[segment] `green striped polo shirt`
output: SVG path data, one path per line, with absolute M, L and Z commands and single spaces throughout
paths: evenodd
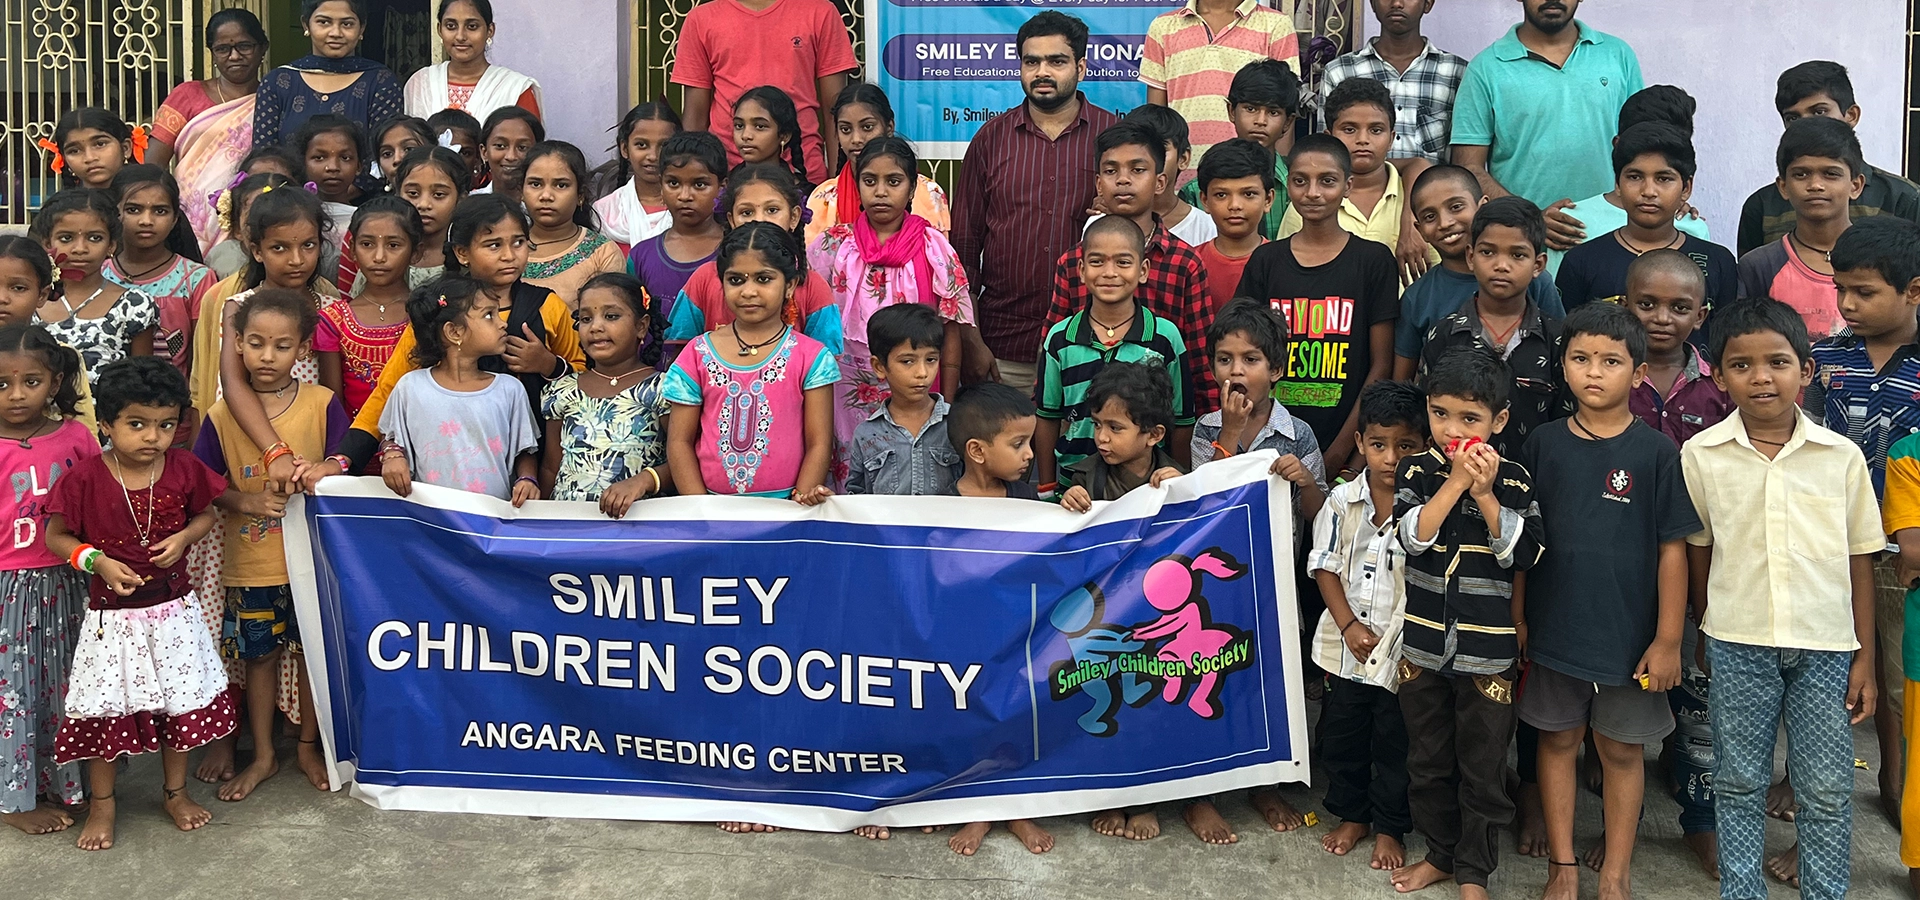
M 1086 399 L 1091 381 L 1110 362 L 1142 363 L 1165 366 L 1174 389 L 1173 417 L 1176 426 L 1190 426 L 1194 423 L 1193 388 L 1183 377 L 1182 358 L 1187 349 L 1183 337 L 1170 321 L 1160 317 L 1136 302 L 1136 314 L 1125 335 L 1118 343 L 1108 348 L 1096 336 L 1087 310 L 1081 310 L 1050 328 L 1043 342 L 1036 392 L 1037 415 L 1043 418 L 1064 420 L 1056 450 L 1057 466 L 1063 468 L 1095 453 L 1093 411 L 1086 408 Z

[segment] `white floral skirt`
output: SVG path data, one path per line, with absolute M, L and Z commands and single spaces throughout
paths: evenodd
M 87 611 L 73 660 L 55 752 L 59 762 L 152 752 L 164 746 L 176 750 L 192 749 L 231 733 L 238 724 L 226 672 L 211 636 L 200 619 L 192 595 L 148 608 Z

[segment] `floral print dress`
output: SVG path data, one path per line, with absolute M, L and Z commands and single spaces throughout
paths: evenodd
M 127 358 L 131 353 L 133 339 L 156 326 L 160 320 L 160 308 L 148 294 L 138 288 L 125 288 L 122 296 L 100 317 L 84 318 L 73 315 L 71 311 L 85 306 L 87 301 L 72 305 L 68 297 L 59 301 L 67 305 L 69 315 L 57 321 L 35 320 L 57 340 L 73 348 L 81 356 L 90 385 L 97 382 L 101 369 L 111 363 Z
M 589 397 L 579 385 L 580 374 L 570 374 L 547 385 L 540 401 L 544 419 L 560 422 L 560 450 L 563 454 L 550 499 L 595 502 L 615 483 L 640 475 L 649 467 L 663 467 L 666 461 L 666 434 L 671 404 L 664 397 L 665 374 L 658 371 L 609 398 Z

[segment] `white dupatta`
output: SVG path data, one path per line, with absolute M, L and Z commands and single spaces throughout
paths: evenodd
M 667 230 L 672 222 L 671 211 L 664 209 L 656 213 L 647 211 L 641 203 L 635 189 L 635 181 L 631 179 L 611 194 L 601 198 L 593 204 L 603 234 L 617 242 L 630 246 Z
M 544 100 L 539 84 L 535 79 L 503 66 L 490 64 L 481 76 L 464 108 L 467 112 L 483 122 L 496 109 L 517 104 L 521 95 L 531 88 L 544 117 Z M 451 62 L 443 62 L 419 70 L 409 78 L 404 91 L 404 109 L 406 114 L 424 119 L 450 107 L 448 71 Z

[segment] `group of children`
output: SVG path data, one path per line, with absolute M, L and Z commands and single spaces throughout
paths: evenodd
M 314 116 L 285 147 L 256 148 L 221 201 L 218 233 L 195 235 L 169 173 L 134 161 L 134 129 L 103 109 L 74 110 L 54 136 L 74 185 L 46 199 L 27 238 L 0 237 L 0 458 L 13 481 L 14 540 L 0 589 L 0 818 L 29 834 L 64 830 L 84 803 L 83 849 L 113 844 L 116 759 L 160 751 L 167 813 L 186 831 L 212 818 L 189 794 L 187 751 L 208 746 L 195 773 L 238 802 L 278 771 L 273 739 L 281 712 L 301 728 L 296 763 L 316 788 L 327 788 L 279 534 L 288 496 L 335 474 L 377 475 L 402 497 L 418 482 L 504 499 L 589 501 L 617 519 L 651 496 L 715 493 L 821 503 L 841 492 L 1051 500 L 1076 513 L 1224 457 L 1269 451 L 1303 522 L 1301 593 L 1333 827 L 1322 845 L 1343 856 L 1371 836 L 1370 863 L 1405 893 L 1448 878 L 1480 897 L 1498 863 L 1496 831 L 1522 817 L 1522 851 L 1548 858 L 1548 897 L 1577 896 L 1573 817 L 1583 746 L 1603 792 L 1605 846 L 1588 856 L 1606 897 L 1627 896 L 1648 745 L 1667 745 L 1687 841 L 1730 897 L 1759 896 L 1775 730 L 1787 728 L 1802 891 L 1825 898 L 1846 893 L 1853 765 L 1849 727 L 1874 714 L 1883 727 L 1883 798 L 1896 811 L 1905 780 L 1898 727 L 1905 589 L 1920 572 L 1920 227 L 1885 215 L 1852 222 L 1849 204 L 1871 174 L 1845 115 L 1798 117 L 1778 143 L 1778 191 L 1795 213 L 1785 233 L 1739 257 L 1688 232 L 1692 98 L 1662 85 L 1628 99 L 1611 156 L 1624 224 L 1550 261 L 1543 211 L 1517 196 L 1488 200 L 1469 169 L 1423 164 L 1407 183 L 1384 149 L 1397 115 L 1392 95 L 1370 78 L 1344 80 L 1320 104 L 1326 132 L 1294 137 L 1302 85 L 1286 62 L 1265 59 L 1232 74 L 1224 121 L 1183 186 L 1192 148 L 1184 119 L 1163 104 L 1138 108 L 1097 139 L 1097 215 L 1060 262 L 1032 395 L 990 382 L 961 386 L 975 293 L 947 236 L 947 206 L 875 86 L 851 83 L 825 109 L 845 166 L 815 187 L 793 97 L 768 84 L 733 101 L 733 150 L 662 103 L 640 103 L 615 126 L 616 164 L 599 173 L 523 107 L 392 120 L 370 132 L 341 117 Z M 1136 840 L 1159 834 L 1154 810 L 1099 812 L 1096 831 Z M 1202 841 L 1238 839 L 1209 798 L 1194 799 L 1182 816 Z M 1412 223 L 1435 264 L 1402 285 L 1402 222 Z M 1301 827 L 1302 814 L 1270 789 L 1252 801 L 1276 831 Z M 1053 838 L 1024 819 L 1007 825 L 1035 853 Z M 991 824 L 969 823 L 949 841 L 973 854 Z M 1851 86 L 1802 79 L 1843 111 Z M 233 734 L 244 719 L 254 756 L 236 766 Z M 1920 872 L 1920 825 L 1902 857 Z

